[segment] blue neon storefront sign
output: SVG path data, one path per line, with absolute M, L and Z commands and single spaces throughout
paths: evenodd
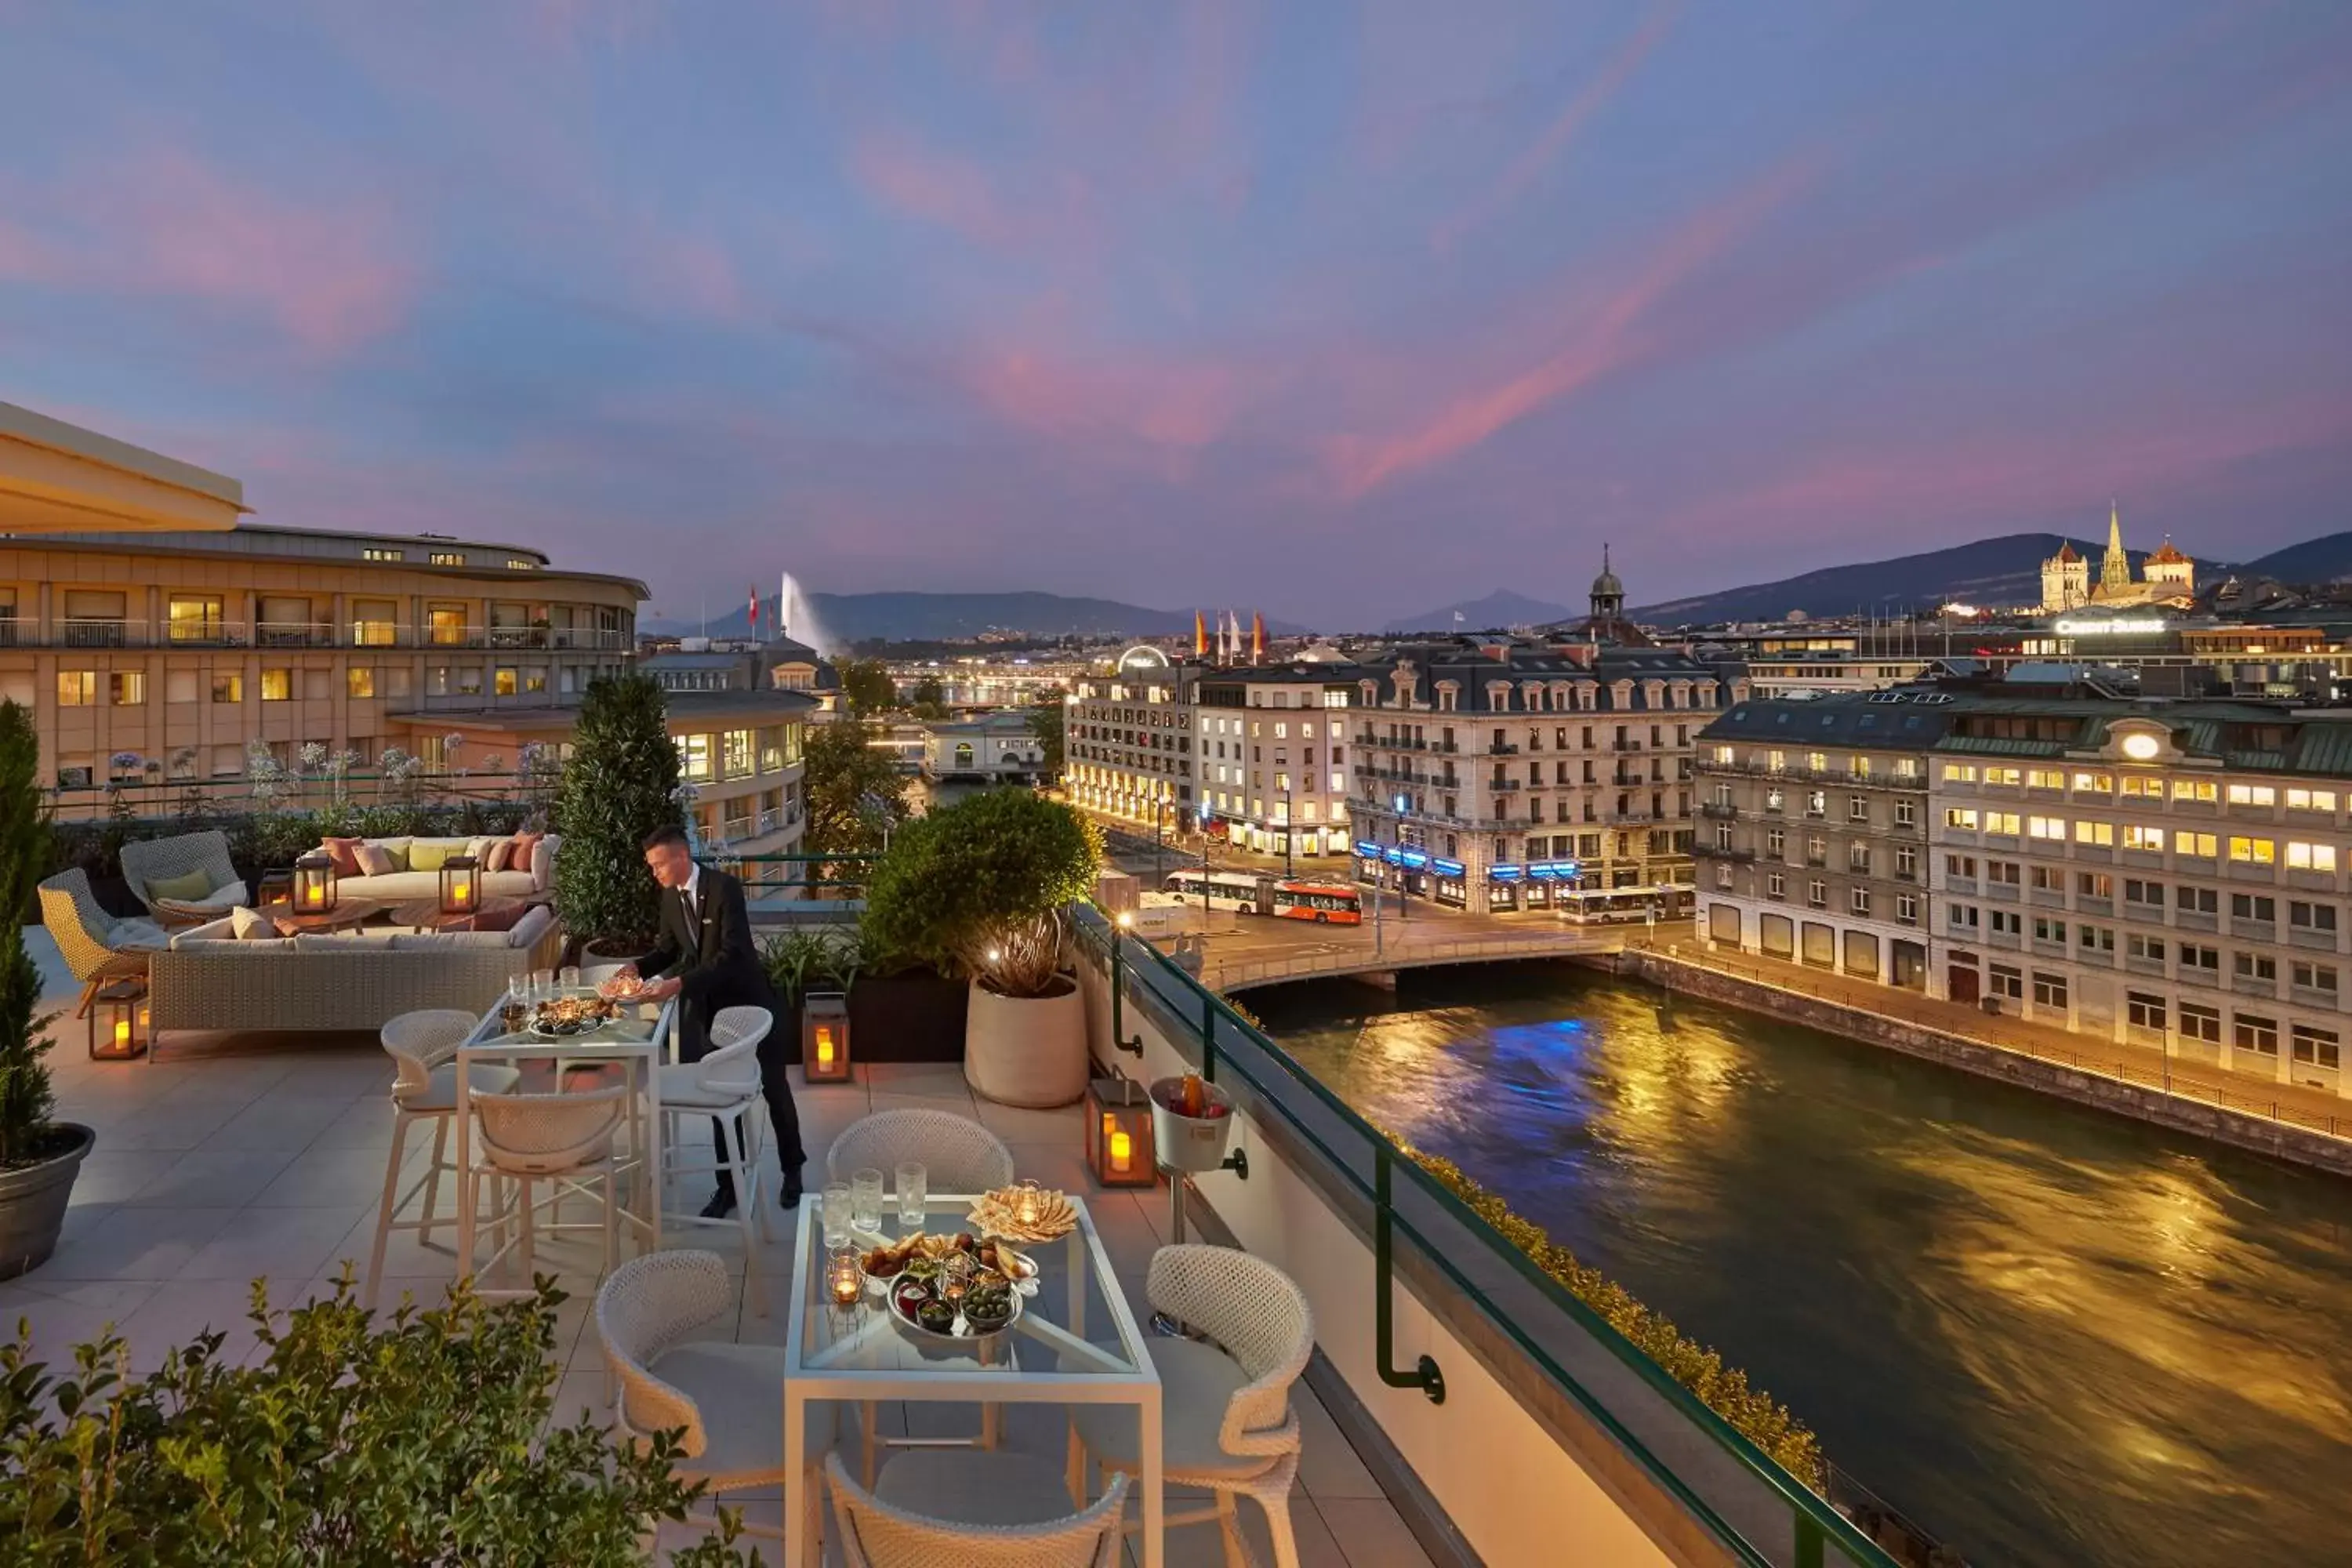
M 1357 840 L 1354 844 L 1355 852 L 1359 857 L 1369 859 L 1380 859 L 1382 855 L 1382 847 L 1375 841 Z
M 1498 864 L 1490 867 L 1488 875 L 1491 881 L 1507 882 L 1517 882 L 1524 879 L 1527 870 L 1525 866 L 1518 864 Z
M 1465 868 L 1461 861 L 1437 858 L 1432 863 L 1433 868 L 1439 877 L 1457 880 L 1464 877 Z
M 1428 865 L 1430 858 L 1424 851 L 1410 848 L 1402 848 L 1397 851 L 1397 861 L 1408 868 L 1423 868 Z

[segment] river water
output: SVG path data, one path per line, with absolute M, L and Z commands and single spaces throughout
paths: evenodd
M 1550 965 L 1406 974 L 1397 998 L 1344 982 L 1278 988 L 1248 996 L 1273 1033 L 1365 1113 L 1459 1165 L 1783 1401 L 1818 1432 L 1832 1459 L 1978 1565 L 2179 1567 L 2279 1562 L 2352 1564 L 2352 1184 L 1815 1032 L 1677 999 L 1664 1027 L 1656 993 Z

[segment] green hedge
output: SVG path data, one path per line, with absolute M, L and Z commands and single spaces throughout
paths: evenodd
M 1419 1151 L 1390 1132 L 1391 1142 L 1561 1286 L 1597 1314 L 1718 1415 L 1801 1481 L 1819 1492 L 1827 1485 L 1826 1461 L 1815 1435 L 1767 1393 L 1751 1385 L 1743 1371 L 1727 1367 L 1719 1354 L 1685 1337 L 1670 1321 L 1642 1303 L 1618 1284 L 1581 1263 L 1541 1227 L 1514 1213 L 1506 1203 L 1443 1157 Z

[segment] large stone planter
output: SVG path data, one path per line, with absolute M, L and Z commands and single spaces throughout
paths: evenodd
M 14 1279 L 46 1262 L 54 1252 L 68 1206 L 72 1186 L 83 1160 L 95 1143 L 92 1130 L 79 1124 L 58 1123 L 58 1130 L 74 1136 L 69 1148 L 35 1164 L 0 1173 L 0 1279 Z
M 965 1039 L 965 1077 L 974 1091 L 1000 1103 L 1027 1108 L 1052 1108 L 1074 1103 L 1084 1096 L 1090 1070 L 1084 998 L 1073 981 L 1062 994 L 1042 998 L 1016 998 L 997 994 L 975 980 L 970 987 Z

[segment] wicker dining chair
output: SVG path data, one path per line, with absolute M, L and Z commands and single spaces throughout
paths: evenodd
M 845 1568 L 1111 1568 L 1121 1560 L 1127 1478 L 1120 1476 L 1092 1506 L 1077 1510 L 1054 1466 L 1035 1457 L 1008 1452 L 917 1450 L 892 1458 L 871 1492 L 850 1478 L 837 1452 L 827 1457 L 826 1469 Z
M 898 1109 L 874 1112 L 852 1123 L 831 1143 L 826 1159 L 828 1180 L 845 1183 L 858 1168 L 875 1168 L 888 1175 L 901 1161 L 919 1161 L 925 1164 L 927 1187 L 932 1193 L 976 1194 L 1012 1184 L 1015 1175 L 1013 1156 L 1001 1140 L 976 1121 L 951 1112 L 915 1109 Z
M 610 1373 L 618 1385 L 617 1426 L 621 1434 L 640 1445 L 658 1431 L 682 1428 L 683 1439 L 672 1469 L 687 1480 L 705 1482 L 711 1495 L 781 1486 L 785 1480 L 783 1429 L 778 1407 L 788 1352 L 780 1346 L 732 1343 L 730 1339 L 737 1295 L 724 1259 L 707 1250 L 676 1248 L 638 1257 L 612 1270 L 596 1295 L 593 1318 Z M 745 1522 L 746 1532 L 782 1539 L 785 1530 Z M 688 1522 L 715 1527 L 715 1518 L 690 1514 Z M 696 1338 L 704 1330 L 717 1337 Z
M 1153 1255 L 1145 1292 L 1152 1307 L 1208 1336 L 1209 1342 L 1188 1338 L 1153 1339 L 1147 1346 L 1162 1385 L 1163 1479 L 1168 1485 L 1201 1487 L 1214 1493 L 1213 1507 L 1165 1517 L 1168 1528 L 1215 1521 L 1221 1525 L 1228 1565 L 1246 1562 L 1235 1499 L 1248 1495 L 1265 1510 L 1278 1568 L 1297 1568 L 1298 1554 L 1287 1503 L 1298 1466 L 1302 1434 L 1288 1394 L 1313 1352 L 1311 1308 L 1295 1282 L 1268 1263 L 1234 1248 L 1190 1244 L 1163 1247 Z M 1136 1413 L 1108 1405 L 1085 1405 L 1072 1410 L 1068 1482 L 1073 1495 L 1086 1495 L 1087 1458 L 1121 1474 L 1140 1475 L 1140 1440 Z
M 367 1308 L 375 1308 L 390 1236 L 394 1231 L 415 1231 L 421 1243 L 429 1244 L 435 1225 L 455 1225 L 452 1218 L 435 1219 L 443 1171 L 457 1172 L 447 1150 L 456 1101 L 456 1053 L 478 1023 L 474 1014 L 456 1009 L 425 1009 L 402 1014 L 381 1026 L 380 1043 L 394 1063 L 395 1076 L 391 1093 L 394 1115 L 394 1137 L 389 1152 L 363 1297 Z M 434 1140 L 428 1170 L 402 1191 L 399 1186 L 410 1126 L 422 1120 L 434 1122 Z M 472 1068 L 471 1084 L 478 1090 L 500 1091 L 511 1089 L 520 1077 L 514 1068 L 483 1064 Z M 396 1217 L 422 1188 L 425 1195 L 421 1216 L 408 1221 Z
M 600 1202 L 604 1270 L 614 1266 L 619 1201 L 614 1181 L 614 1142 L 635 1091 L 626 1084 L 578 1093 L 521 1093 L 479 1090 L 469 1075 L 465 1100 L 477 1117 L 472 1169 L 465 1173 L 460 1202 L 460 1274 L 476 1275 L 475 1245 L 480 1226 L 479 1184 L 485 1178 L 491 1184 L 493 1250 L 488 1268 L 518 1248 L 523 1279 L 532 1277 L 539 1183 L 552 1184 L 551 1200 L 576 1194 Z M 552 1221 L 543 1227 L 552 1232 L 588 1226 Z M 517 1240 L 509 1242 L 505 1228 L 510 1219 L 519 1226 Z

